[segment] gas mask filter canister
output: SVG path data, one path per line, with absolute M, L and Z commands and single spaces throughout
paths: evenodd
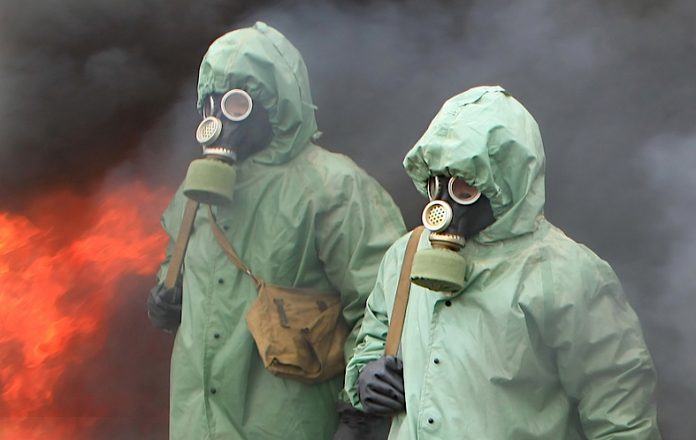
M 442 199 L 445 182 L 447 182 L 449 199 L 460 205 L 470 205 L 476 202 L 481 196 L 480 191 L 467 184 L 463 179 L 456 177 L 451 177 L 448 182 L 444 176 L 432 176 L 428 182 L 428 193 L 430 201 L 423 210 L 422 219 L 424 225 L 430 232 L 431 248 L 419 250 L 414 257 L 411 275 L 411 279 L 413 283 L 430 290 L 453 294 L 464 288 L 466 280 L 467 266 L 467 260 L 457 252 L 465 246 L 465 237 L 453 224 L 454 215 L 452 206 Z
M 222 205 L 231 203 L 233 195 L 236 176 L 235 164 L 237 160 L 237 153 L 230 147 L 218 144 L 223 128 L 223 123 L 221 119 L 215 116 L 214 100 L 211 95 L 205 102 L 203 113 L 203 120 L 199 125 L 196 131 L 196 139 L 201 145 L 203 149 L 203 158 L 194 160 L 189 166 L 184 185 L 184 195 L 200 203 L 216 205 Z M 242 121 L 248 117 L 252 110 L 253 103 L 249 94 L 242 89 L 233 89 L 224 94 L 220 102 L 220 111 L 225 119 L 235 122 Z

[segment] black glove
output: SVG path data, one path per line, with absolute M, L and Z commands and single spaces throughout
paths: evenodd
M 147 303 L 148 311 L 148 315 L 153 326 L 171 333 L 176 332 L 181 321 L 182 287 L 178 282 L 172 289 L 166 289 L 161 283 L 152 289 L 149 295 Z
M 358 377 L 358 387 L 359 397 L 365 412 L 370 414 L 391 415 L 405 410 L 405 400 L 403 374 L 403 366 L 402 361 L 393 356 L 385 356 L 366 365 Z
M 339 416 L 339 424 L 332 440 L 383 440 L 387 439 L 391 425 L 391 419 L 387 417 L 367 414 L 353 407 L 348 403 L 339 401 L 337 404 L 337 409 Z

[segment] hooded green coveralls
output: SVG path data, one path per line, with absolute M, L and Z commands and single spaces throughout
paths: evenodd
M 306 68 L 299 52 L 277 31 L 261 22 L 252 27 L 228 33 L 213 43 L 202 61 L 198 86 L 198 105 L 209 93 L 223 93 L 233 88 L 243 88 L 268 111 L 274 135 L 270 146 L 237 165 L 237 178 L 232 205 L 213 208 L 219 225 L 244 262 L 259 276 L 270 283 L 291 287 L 305 287 L 340 292 L 344 316 L 349 326 L 358 329 L 367 296 L 373 286 L 380 261 L 388 247 L 406 231 L 399 210 L 386 192 L 348 157 L 326 151 L 311 142 L 317 131 Z M 344 381 L 342 376 L 312 386 L 274 376 L 264 368 L 244 317 L 258 293 L 251 278 L 234 267 L 211 233 L 206 206 L 199 207 L 184 262 L 182 317 L 171 358 L 170 438 L 184 440 L 225 439 L 261 439 L 308 440 L 331 438 L 337 423 L 335 404 Z M 161 220 L 172 240 L 158 278 L 164 278 L 186 202 L 180 188 Z M 356 334 L 346 342 L 347 357 L 351 354 Z
M 459 175 L 490 199 L 496 221 L 468 242 L 460 252 L 470 263 L 465 288 L 452 298 L 412 284 L 399 357 L 403 359 L 406 411 L 394 417 L 389 439 L 619 439 L 659 439 L 654 402 L 655 372 L 636 316 L 626 300 L 618 280 L 610 266 L 584 246 L 574 242 L 544 218 L 544 153 L 538 126 L 526 109 L 499 87 L 476 87 L 447 101 L 420 140 L 406 156 L 403 166 L 423 195 L 429 175 Z M 354 405 L 360 409 L 356 380 L 366 363 L 381 358 L 407 239 L 405 235 L 390 248 L 382 262 L 375 287 L 369 299 L 356 351 L 346 370 L 346 389 Z M 419 248 L 430 248 L 427 231 L 421 238 Z

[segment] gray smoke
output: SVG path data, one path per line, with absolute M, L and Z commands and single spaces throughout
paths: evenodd
M 0 5 L 0 103 L 0 208 L 20 209 L 22 201 L 33 193 L 57 186 L 73 186 L 88 191 L 113 164 L 131 157 L 141 140 L 141 134 L 166 112 L 169 105 L 176 100 L 183 83 L 194 73 L 208 44 L 231 25 L 252 4 L 257 7 L 269 1 L 248 2 L 141 0 L 112 1 L 48 0 L 37 2 L 4 0 Z
M 650 249 L 644 249 L 640 254 L 643 260 L 658 266 L 649 272 L 656 277 L 657 288 L 651 291 L 641 288 L 641 293 L 648 297 L 646 301 L 651 307 L 645 311 L 645 330 L 653 341 L 653 356 L 658 364 L 662 390 L 662 423 L 673 430 L 674 438 L 692 438 L 696 432 L 696 421 L 693 417 L 696 400 L 696 380 L 692 377 L 696 367 L 696 345 L 694 339 L 696 332 L 696 321 L 693 317 L 696 303 L 696 274 L 694 270 L 696 259 L 696 231 L 693 227 L 694 212 L 696 208 L 696 130 L 685 133 L 662 133 L 648 140 L 641 147 L 638 158 L 644 170 L 647 182 L 659 202 L 660 215 L 654 219 L 650 229 L 661 231 L 668 244 L 663 255 L 649 255 Z M 637 245 L 634 250 L 642 248 Z
M 360 7 L 304 6 L 266 9 L 253 14 L 279 28 L 298 46 L 308 64 L 320 129 L 326 133 L 321 143 L 331 149 L 347 153 L 387 187 L 402 208 L 409 227 L 417 225 L 424 201 L 415 191 L 399 164 L 407 150 L 415 143 L 445 99 L 472 86 L 482 84 L 502 84 L 534 114 L 540 124 L 547 154 L 547 217 L 578 241 L 585 243 L 612 264 L 623 281 L 628 297 L 639 315 L 658 370 L 658 413 L 664 439 L 696 438 L 695 325 L 691 316 L 696 308 L 695 289 L 696 235 L 690 227 L 696 213 L 696 136 L 692 130 L 696 115 L 695 47 L 696 4 L 690 0 L 657 1 L 559 2 L 544 1 L 501 4 L 494 2 L 427 2 L 375 3 Z
M 247 5 L 220 1 L 63 1 L 25 2 L 6 0 L 0 8 L 0 205 L 16 205 L 19 196 L 48 186 L 100 180 L 105 173 L 177 185 L 195 151 L 192 134 L 197 122 L 193 97 L 198 64 L 208 42 L 225 30 L 263 19 L 287 35 L 304 55 L 309 70 L 323 146 L 349 155 L 386 186 L 401 207 L 408 225 L 416 226 L 423 203 L 399 163 L 447 98 L 477 84 L 502 84 L 526 106 L 539 121 L 547 153 L 547 217 L 578 241 L 585 243 L 614 266 L 640 319 L 658 370 L 658 412 L 664 439 L 696 439 L 695 324 L 691 314 L 696 308 L 694 264 L 696 236 L 690 224 L 696 213 L 696 183 L 692 170 L 696 164 L 696 81 L 696 32 L 696 4 L 691 0 L 591 0 L 584 2 L 559 2 L 409 1 L 366 1 L 330 4 L 296 1 L 255 10 L 243 20 L 238 18 Z M 137 438 L 128 428 L 115 427 L 106 434 L 90 438 L 117 438 L 115 432 Z M 158 370 L 147 371 L 151 375 L 167 375 L 158 357 Z M 165 429 L 166 421 L 160 418 L 156 425 Z M 111 323 L 115 333 L 125 327 Z

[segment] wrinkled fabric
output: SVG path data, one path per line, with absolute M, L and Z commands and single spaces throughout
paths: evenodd
M 403 162 L 407 172 L 423 195 L 428 176 L 440 174 L 461 176 L 489 197 L 497 221 L 472 238 L 460 253 L 470 262 L 465 287 L 452 298 L 412 284 L 399 355 L 403 360 L 407 412 L 394 417 L 389 439 L 659 439 L 654 401 L 655 371 L 636 316 L 626 299 L 613 269 L 588 248 L 571 240 L 544 218 L 544 152 L 537 124 L 523 106 L 499 87 L 476 87 L 448 100 Z M 408 235 L 398 240 L 385 255 L 368 303 L 355 354 L 346 370 L 346 390 L 355 406 L 360 408 L 357 379 L 364 366 L 383 355 L 385 339 Z M 427 234 L 422 235 L 418 249 L 430 248 Z
M 340 292 L 347 325 L 357 328 L 380 261 L 387 248 L 405 231 L 399 210 L 383 189 L 347 157 L 327 151 L 312 143 L 317 131 L 305 66 L 299 53 L 281 34 L 261 22 L 251 28 L 230 32 L 214 42 L 202 61 L 199 82 L 199 104 L 207 93 L 222 93 L 234 87 L 244 88 L 268 110 L 275 136 L 268 147 L 237 165 L 237 178 L 233 202 L 228 206 L 212 208 L 219 225 L 243 261 L 260 277 L 272 284 Z M 215 239 L 208 223 L 207 206 L 199 207 L 184 262 L 182 318 L 174 344 L 171 363 L 170 438 L 176 440 L 229 439 L 331 439 L 337 424 L 335 405 L 342 383 L 342 376 L 312 386 L 271 375 L 264 367 L 243 318 L 258 294 L 252 280 L 231 263 Z M 161 221 L 172 240 L 158 278 L 164 279 L 186 201 L 179 189 Z M 350 336 L 345 346 L 347 355 L 351 354 L 356 334 Z

